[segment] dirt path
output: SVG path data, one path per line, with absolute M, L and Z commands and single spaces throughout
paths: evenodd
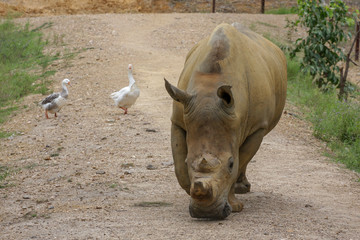
M 188 211 L 189 198 L 177 183 L 173 169 L 170 145 L 170 128 L 171 100 L 163 88 L 163 76 L 175 85 L 182 68 L 186 53 L 192 45 L 206 35 L 219 23 L 239 21 L 256 30 L 275 36 L 284 36 L 285 16 L 218 14 L 176 14 L 120 15 L 106 14 L 31 18 L 30 22 L 36 25 L 51 21 L 55 24 L 47 32 L 62 37 L 68 48 L 89 49 L 77 56 L 70 66 L 65 68 L 61 65 L 55 66 L 58 71 L 54 79 L 54 89 L 59 90 L 60 81 L 64 78 L 71 78 L 70 104 L 61 111 L 57 119 L 46 120 L 42 111 L 36 104 L 43 96 L 36 95 L 26 98 L 23 104 L 28 107 L 3 126 L 10 131 L 18 131 L 22 134 L 0 141 L 0 164 L 16 170 L 6 181 L 12 186 L 0 190 L 0 239 L 219 239 L 360 239 L 360 184 L 358 175 L 331 162 L 321 155 L 322 144 L 313 138 L 308 126 L 303 122 L 289 115 L 284 115 L 278 126 L 265 139 L 258 153 L 248 167 L 248 177 L 252 185 L 251 193 L 237 196 L 246 203 L 243 212 L 232 214 L 224 221 L 202 221 L 190 218 Z M 141 91 L 141 96 L 128 115 L 122 115 L 122 110 L 115 108 L 108 94 L 128 84 L 126 68 L 128 63 L 134 64 L 134 76 Z M 287 105 L 286 110 L 292 112 L 292 107 Z

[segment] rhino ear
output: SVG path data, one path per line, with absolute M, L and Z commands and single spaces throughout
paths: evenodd
M 225 106 L 230 108 L 231 107 L 234 105 L 234 101 L 231 89 L 231 86 L 227 85 L 222 85 L 224 86 L 219 87 L 217 91 L 217 94 L 218 96 L 222 101 Z
M 180 102 L 180 103 L 184 104 L 188 103 L 191 98 L 191 95 L 190 95 L 184 91 L 172 85 L 164 78 L 165 82 L 165 87 L 170 96 L 176 101 Z

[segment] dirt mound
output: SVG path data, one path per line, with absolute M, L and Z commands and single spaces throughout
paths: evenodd
M 6 3 L 0 3 L 0 14 L 6 14 L 11 11 L 19 12 L 25 15 L 57 15 L 74 14 L 97 13 L 108 13 L 131 12 L 135 12 L 140 11 L 141 7 L 136 0 L 117 0 L 119 1 L 111 0 L 75 0 L 77 1 L 67 0 L 58 1 L 52 0 L 51 1 L 45 0 L 35 0 L 31 1 L 9 1 Z
M 212 9 L 212 1 L 208 0 L 185 1 L 173 0 L 170 1 L 166 0 L 63 0 L 59 1 L 55 0 L 34 0 L 30 1 L 18 0 L 4 0 L 0 2 L 0 14 L 5 15 L 11 12 L 18 12 L 25 16 L 52 15 L 81 14 L 110 13 L 124 13 L 147 12 L 210 12 Z M 256 0 L 232 1 L 218 0 L 216 3 L 216 12 L 258 13 L 260 10 L 260 3 Z M 268 0 L 266 3 L 266 8 L 277 8 L 283 6 L 289 7 L 297 5 L 295 0 L 282 1 Z

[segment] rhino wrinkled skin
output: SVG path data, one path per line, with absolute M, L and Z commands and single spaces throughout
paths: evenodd
M 171 144 L 176 176 L 180 185 L 191 197 L 189 208 L 191 217 L 200 218 L 224 219 L 232 212 L 242 211 L 243 204 L 235 197 L 235 193 L 246 193 L 251 189 L 245 174 L 247 165 L 258 150 L 264 136 L 273 129 L 279 120 L 285 104 L 287 82 L 286 61 L 285 56 L 279 48 L 261 36 L 247 29 L 236 23 L 231 25 L 223 23 L 217 26 L 209 37 L 202 40 L 191 49 L 187 56 L 177 87 L 173 86 L 165 78 L 165 87 L 169 94 L 174 100 L 173 105 L 171 135 Z

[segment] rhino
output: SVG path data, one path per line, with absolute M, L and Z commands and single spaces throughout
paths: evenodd
M 235 194 L 249 192 L 251 186 L 246 177 L 246 166 L 258 150 L 265 135 L 271 131 L 279 121 L 285 104 L 287 83 L 287 68 L 286 59 L 283 53 L 275 44 L 237 23 L 231 25 L 224 23 L 217 26 L 213 31 L 210 36 L 198 42 L 187 54 L 185 63 L 176 88 L 165 79 L 165 88 L 173 100 L 173 106 L 171 120 L 171 145 L 176 177 L 180 185 L 191 197 L 189 208 L 190 216 L 196 218 L 224 219 L 232 212 L 239 212 L 244 208 L 240 200 L 236 198 Z

